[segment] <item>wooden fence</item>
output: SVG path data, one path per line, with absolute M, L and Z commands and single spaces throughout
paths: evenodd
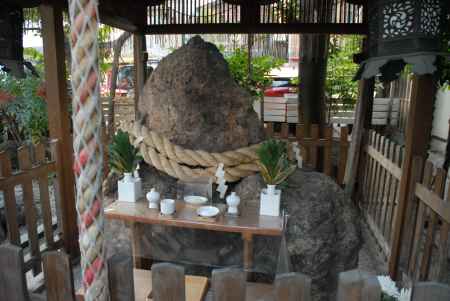
M 50 301 L 75 301 L 75 293 L 71 267 L 68 256 L 63 251 L 50 251 L 43 255 L 43 260 L 46 296 L 29 293 L 23 273 L 23 259 L 22 248 L 9 244 L 2 244 L 0 248 L 0 293 L 11 301 L 27 301 L 31 300 Z M 185 273 L 182 267 L 166 263 L 152 265 L 152 301 L 186 301 Z M 369 276 L 357 270 L 340 273 L 338 281 L 337 301 L 381 301 L 381 287 L 375 276 Z M 115 255 L 107 261 L 110 299 L 114 301 L 135 301 L 135 286 L 133 272 L 133 264 L 130 256 Z M 246 301 L 246 292 L 247 286 L 245 272 L 234 268 L 213 270 L 211 282 L 212 296 L 212 301 Z M 266 300 L 281 301 L 311 301 L 311 278 L 299 273 L 288 273 L 277 276 L 270 294 Z M 439 301 L 450 300 L 450 287 L 434 283 L 418 283 L 413 287 L 412 301 L 421 301 L 428 300 Z
M 301 148 L 301 154 L 305 165 L 311 168 L 322 172 L 329 176 L 334 176 L 338 184 L 343 184 L 344 177 L 349 145 L 349 131 L 347 127 L 341 127 L 339 137 L 337 142 L 338 146 L 338 157 L 335 169 L 333 163 L 333 128 L 329 126 L 324 127 L 322 137 L 320 134 L 319 125 L 313 124 L 309 133 L 306 133 L 304 125 L 300 124 L 280 123 L 276 124 L 268 122 L 265 125 L 266 136 L 294 142 L 298 142 Z
M 55 178 L 57 173 L 56 163 L 58 144 L 55 139 L 49 143 L 48 147 L 41 143 L 34 146 L 21 146 L 17 152 L 18 165 L 7 152 L 0 152 L 0 189 L 4 196 L 4 206 L 8 240 L 13 244 L 21 247 L 24 251 L 25 262 L 24 273 L 32 269 L 34 276 L 41 272 L 41 255 L 44 251 L 58 249 L 62 244 L 60 232 L 57 226 L 62 224 L 59 221 L 58 207 L 59 192 Z M 22 190 L 23 212 L 25 219 L 25 226 L 19 226 L 18 217 L 19 202 L 15 191 L 17 186 L 21 186 Z M 51 180 L 54 185 L 55 202 L 52 209 L 49 186 Z M 41 214 L 39 219 L 37 204 L 38 199 Z M 38 185 L 38 192 L 33 190 L 33 184 Z
M 427 162 L 424 167 L 421 158 L 415 157 L 413 165 L 413 171 L 405 215 L 402 225 L 401 249 L 399 258 L 401 274 L 405 282 L 426 281 L 448 281 L 448 252 L 450 212 L 450 195 L 444 198 L 445 185 L 447 172 L 440 168 L 436 169 L 431 162 Z M 375 237 L 385 256 L 390 259 L 394 229 L 398 203 L 399 185 L 402 174 L 402 147 L 377 133 L 370 131 L 360 174 L 362 178 L 359 190 L 360 204 L 368 225 Z
M 396 214 L 399 185 L 401 174 L 401 165 L 402 147 L 377 133 L 371 130 L 368 134 L 368 142 L 366 147 L 360 175 L 362 178 L 360 190 L 360 195 L 362 202 L 360 203 L 366 218 L 366 220 L 372 232 L 376 238 L 385 256 L 389 257 L 390 253 L 394 219 Z
M 415 157 L 413 163 L 413 181 L 407 208 L 402 246 L 402 257 L 400 263 L 402 268 L 410 281 L 422 281 L 429 280 L 443 282 L 448 281 L 448 263 L 449 255 L 448 250 L 450 223 L 450 189 L 444 199 L 445 186 L 447 174 L 446 171 L 440 168 L 435 169 L 431 162 L 426 162 L 424 169 L 423 166 L 423 160 L 419 157 Z

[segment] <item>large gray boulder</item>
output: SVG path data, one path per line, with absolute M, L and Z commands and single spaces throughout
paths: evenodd
M 191 39 L 187 44 L 176 50 L 161 61 L 146 83 L 142 96 L 139 102 L 139 110 L 144 122 L 149 128 L 158 132 L 180 146 L 191 149 L 199 149 L 212 152 L 220 152 L 230 150 L 260 142 L 263 137 L 263 130 L 257 115 L 252 108 L 252 99 L 248 92 L 239 86 L 231 76 L 227 63 L 215 45 L 204 41 L 198 36 Z
M 321 173 L 298 170 L 284 183 L 282 190 L 281 206 L 289 215 L 286 235 L 288 252 L 292 266 L 292 271 L 304 273 L 312 277 L 312 284 L 314 300 L 329 300 L 334 296 L 337 284 L 337 277 L 340 272 L 356 268 L 358 263 L 358 254 L 362 244 L 359 213 L 351 200 L 345 198 L 343 190 L 330 178 Z M 236 188 L 236 192 L 248 202 L 259 202 L 259 192 L 265 186 L 260 175 L 255 175 L 244 179 Z

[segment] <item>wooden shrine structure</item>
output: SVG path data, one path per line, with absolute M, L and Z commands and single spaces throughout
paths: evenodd
M 356 34 L 369 35 L 367 0 L 303 0 L 299 1 L 283 0 L 172 0 L 148 0 L 130 1 L 98 0 L 99 20 L 103 23 L 133 33 L 135 72 L 135 94 L 136 106 L 145 83 L 146 57 L 145 34 L 218 33 L 255 33 Z M 68 110 L 69 102 L 65 63 L 63 14 L 67 7 L 67 1 L 49 0 L 7 0 L 0 4 L 0 8 L 7 9 L 38 7 L 41 14 L 45 64 L 47 103 L 52 109 L 48 111 L 50 138 L 59 140 L 59 152 L 56 157 L 59 185 L 62 197 L 61 213 L 64 250 L 73 257 L 78 256 L 78 235 L 73 166 L 73 147 L 71 131 L 71 121 Z M 427 147 L 431 129 L 433 100 L 437 88 L 431 75 L 420 75 L 414 77 L 414 87 L 411 99 L 402 169 L 399 181 L 398 209 L 396 213 L 390 255 L 390 274 L 395 278 L 398 272 L 405 213 L 408 207 L 410 186 L 417 184 L 413 181 L 414 171 L 414 157 L 426 158 Z M 357 111 L 352 143 L 348 160 L 346 181 L 348 194 L 354 194 L 357 184 L 359 165 L 363 150 L 368 141 L 364 133 L 370 131 L 374 88 L 374 78 L 360 80 L 360 104 Z M 0 38 L 0 49 L 4 42 Z

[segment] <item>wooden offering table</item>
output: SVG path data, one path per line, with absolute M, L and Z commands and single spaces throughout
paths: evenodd
M 115 219 L 130 222 L 133 224 L 153 224 L 184 228 L 198 229 L 222 232 L 240 233 L 242 236 L 244 249 L 243 256 L 243 268 L 250 272 L 253 264 L 253 235 L 277 236 L 281 236 L 283 229 L 283 224 L 282 217 L 264 216 L 260 216 L 257 207 L 244 206 L 240 216 L 232 216 L 224 214 L 225 209 L 223 205 L 217 205 L 222 208 L 221 213 L 214 219 L 207 219 L 198 216 L 196 212 L 197 207 L 185 203 L 182 201 L 176 201 L 176 213 L 172 216 L 161 216 L 158 210 L 148 208 L 148 202 L 143 200 L 135 203 L 123 202 L 117 201 L 105 208 L 105 217 L 108 219 Z M 137 252 L 135 242 L 134 247 L 134 256 L 136 257 Z

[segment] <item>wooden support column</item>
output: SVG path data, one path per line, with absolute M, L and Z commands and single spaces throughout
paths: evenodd
M 140 118 L 138 109 L 139 99 L 142 94 L 144 87 L 146 79 L 146 71 L 147 59 L 146 46 L 145 35 L 140 33 L 133 34 L 134 53 L 135 75 L 135 85 L 134 83 L 135 89 L 135 119 L 138 120 Z
M 303 112 L 303 119 L 306 133 L 310 133 L 310 128 L 312 124 L 319 124 L 321 129 L 325 122 L 325 85 L 328 50 L 328 40 L 329 36 L 324 34 L 302 34 L 300 39 L 299 80 L 300 78 L 299 90 L 299 95 Z
M 78 238 L 77 217 L 75 203 L 75 187 L 73 169 L 73 142 L 70 130 L 70 121 L 69 110 L 70 102 L 68 98 L 66 77 L 64 43 L 63 20 L 62 14 L 63 10 L 62 5 L 41 4 L 39 8 L 42 20 L 42 31 L 44 54 L 46 89 L 50 138 L 59 140 L 59 146 L 57 156 L 58 180 L 57 184 L 61 198 L 60 202 L 63 238 L 65 251 L 73 257 L 79 255 Z
M 372 117 L 373 100 L 374 92 L 374 85 L 375 81 L 373 77 L 372 79 L 362 79 L 359 83 L 359 97 L 356 109 L 355 122 L 352 133 L 352 139 L 351 143 L 345 171 L 344 184 L 345 182 L 345 193 L 348 198 L 351 198 L 354 194 L 356 178 L 357 178 L 359 168 L 359 164 L 361 161 L 364 146 L 366 145 L 366 142 L 364 134 L 366 130 L 370 129 Z
M 413 76 L 413 85 L 406 133 L 405 146 L 399 192 L 398 206 L 394 222 L 394 226 L 392 240 L 391 254 L 389 262 L 389 272 L 392 279 L 397 279 L 400 259 L 405 220 L 409 218 L 413 218 L 413 210 L 409 210 L 412 204 L 408 204 L 408 194 L 414 180 L 412 176 L 413 171 L 412 167 L 413 157 L 419 156 L 426 160 L 428 145 L 431 132 L 433 113 L 433 106 L 436 90 L 436 83 L 431 75 Z
M 140 115 L 138 109 L 139 103 L 139 99 L 145 86 L 146 78 L 147 63 L 148 57 L 146 45 L 146 35 L 142 32 L 137 32 L 133 34 L 133 43 L 134 65 L 134 70 L 135 74 L 134 79 L 134 89 L 135 97 L 134 95 L 135 111 L 135 120 L 139 120 L 141 116 Z M 145 7 L 141 7 L 143 8 L 138 12 L 139 16 L 138 18 L 141 26 L 139 27 L 143 27 L 147 25 L 147 11 Z

